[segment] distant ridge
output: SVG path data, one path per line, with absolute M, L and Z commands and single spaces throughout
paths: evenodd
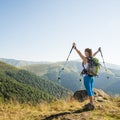
M 51 62 L 36 62 L 30 61 L 20 60 L 12 59 L 4 58 L 0 58 L 0 61 L 4 62 L 11 65 L 18 67 L 30 65 L 35 64 L 46 64 Z
M 106 63 L 106 66 L 109 68 L 120 70 L 120 65 L 118 65 L 110 63 Z
M 13 59 L 9 58 L 11 59 L 7 58 L 0 58 L 0 62 L 1 61 L 14 66 L 19 67 L 31 65 L 38 64 L 46 64 L 55 63 L 57 62 L 42 61 L 38 62 L 32 61 L 21 60 Z M 120 70 L 120 65 L 118 65 L 110 63 L 106 63 L 106 65 L 108 68 Z M 77 62 L 81 62 L 81 61 L 77 59 L 78 60 L 72 60 L 70 61 Z M 59 61 L 57 63 L 62 63 L 65 61 Z M 101 64 L 102 64 L 102 63 L 101 62 Z

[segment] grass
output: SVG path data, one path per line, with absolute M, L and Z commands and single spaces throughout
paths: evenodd
M 28 104 L 30 103 L 25 104 L 21 104 L 17 102 L 9 101 L 11 102 L 7 103 L 0 102 L 0 120 L 39 120 L 43 118 L 44 117 L 51 116 L 49 115 L 55 114 L 67 112 L 70 112 L 78 110 L 82 108 L 88 101 L 82 102 L 84 103 L 79 103 L 79 102 L 73 99 L 68 98 L 67 100 L 57 100 L 49 103 L 45 102 L 40 103 L 36 105 Z M 98 103 L 100 102 L 95 102 L 96 106 L 96 108 L 94 111 L 90 112 L 86 112 L 86 116 L 88 113 L 88 120 L 120 120 L 120 98 L 114 98 L 116 99 L 112 99 L 109 101 Z M 60 118 L 56 119 L 54 120 L 60 120 Z M 78 116 L 80 114 L 79 112 Z M 83 115 L 84 117 L 84 114 Z
M 108 101 L 100 103 L 97 103 L 96 105 L 97 107 L 95 111 L 93 111 L 94 118 L 95 117 L 101 117 L 98 119 L 103 118 L 100 120 L 120 120 L 120 109 L 119 108 L 120 98 L 119 97 L 117 98 L 113 98 Z
M 12 102 L 12 101 L 8 103 L 2 103 L 1 101 L 0 106 L 0 120 L 37 120 L 38 117 L 39 119 L 45 116 L 48 116 L 52 114 L 55 114 L 66 111 L 74 111 L 76 109 L 80 108 L 80 103 L 74 100 L 67 99 L 66 101 L 64 100 L 52 101 L 54 102 L 48 103 L 46 102 L 40 103 L 36 105 L 32 105 L 27 103 L 28 104 L 21 104 L 17 102 Z

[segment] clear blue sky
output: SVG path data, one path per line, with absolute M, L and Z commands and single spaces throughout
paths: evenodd
M 105 60 L 108 62 L 120 65 L 120 0 L 0 0 L 0 58 L 12 58 L 25 60 L 36 61 L 61 61 L 65 60 L 68 54 L 71 47 L 72 42 L 76 42 L 79 49 L 83 52 L 85 48 L 89 47 L 95 51 L 100 45 L 104 53 Z M 74 51 L 71 56 L 71 60 L 80 58 Z M 96 57 L 100 58 L 100 54 Z

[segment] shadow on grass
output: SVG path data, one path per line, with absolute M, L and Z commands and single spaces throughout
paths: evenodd
M 89 110 L 80 109 L 78 110 L 77 110 L 73 112 L 64 112 L 56 114 L 51 115 L 42 119 L 43 120 L 52 120 L 61 116 L 71 114 L 78 113 L 87 112 Z

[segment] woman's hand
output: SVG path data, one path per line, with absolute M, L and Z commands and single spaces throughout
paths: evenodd
M 72 45 L 73 48 L 76 49 L 76 44 L 75 41 Z
M 98 51 L 101 51 L 101 47 L 100 48 L 99 46 Z

